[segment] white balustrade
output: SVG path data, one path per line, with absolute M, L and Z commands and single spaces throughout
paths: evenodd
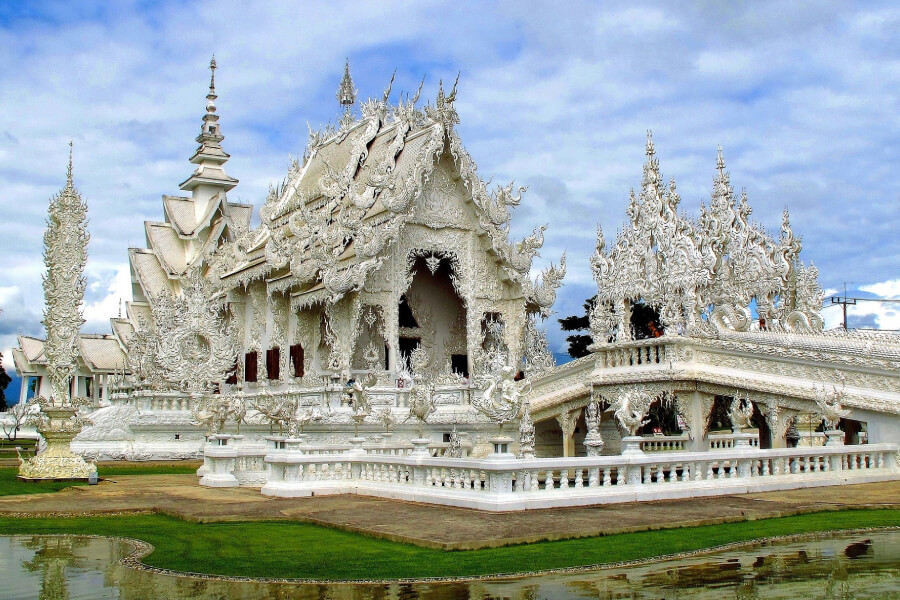
M 705 496 L 900 479 L 897 463 L 898 446 L 894 444 L 761 450 L 750 447 L 707 452 L 661 452 L 645 455 L 508 460 L 437 457 L 372 453 L 364 455 L 304 453 L 295 449 L 270 450 L 264 461 L 271 467 L 262 493 L 275 496 L 302 496 L 341 493 L 353 493 L 499 511 Z
M 616 344 L 614 347 L 602 348 L 598 351 L 602 356 L 602 365 L 609 368 L 614 368 L 657 365 L 666 363 L 666 343 L 655 339 Z
M 738 447 L 743 442 L 751 447 L 756 448 L 760 446 L 759 433 L 738 433 L 728 432 L 726 433 L 709 433 L 707 436 L 710 451 L 714 451 L 732 449 Z
M 682 434 L 675 436 L 648 436 L 643 438 L 640 443 L 640 447 L 643 452 L 687 451 L 687 445 L 690 440 L 687 434 Z

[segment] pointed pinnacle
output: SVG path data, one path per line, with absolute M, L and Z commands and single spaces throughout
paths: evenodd
M 73 181 L 73 142 L 71 139 L 69 142 L 69 155 L 67 171 L 67 183 L 72 185 Z
M 211 71 L 210 89 L 211 93 L 215 93 L 215 81 L 214 83 L 215 72 L 217 65 L 215 58 L 213 53 L 210 63 L 209 67 Z
M 722 149 L 721 145 L 717 145 L 717 160 L 716 167 L 720 172 L 725 170 L 725 163 Z
M 647 129 L 647 138 L 645 154 L 649 157 L 653 156 L 655 153 L 652 136 L 652 131 Z
M 457 93 L 457 87 L 461 73 L 461 70 L 457 75 L 450 93 L 447 99 L 447 103 L 452 103 L 455 101 Z
M 389 83 L 384 93 L 383 100 L 384 103 L 387 103 L 390 94 L 392 89 L 396 74 L 396 67 L 389 82 Z

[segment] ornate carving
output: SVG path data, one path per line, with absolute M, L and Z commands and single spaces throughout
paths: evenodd
M 208 392 L 215 385 L 225 380 L 229 372 L 233 369 L 239 346 L 232 325 L 225 320 L 223 306 L 218 306 L 210 300 L 211 288 L 198 269 L 193 269 L 182 281 L 182 293 L 176 297 L 165 292 L 153 299 L 153 313 L 157 328 L 156 362 L 167 380 L 192 393 Z
M 729 417 L 731 421 L 733 430 L 739 432 L 744 429 L 752 427 L 751 421 L 753 414 L 753 407 L 752 403 L 748 397 L 742 397 L 739 390 L 735 390 L 729 411 Z
M 522 415 L 519 426 L 519 450 L 518 457 L 522 459 L 530 459 L 535 457 L 535 428 L 534 423 L 531 418 L 529 404 L 526 400 L 522 411 Z
M 47 336 L 44 346 L 50 389 L 49 397 L 39 396 L 35 400 L 41 411 L 28 418 L 48 444 L 36 457 L 20 460 L 19 476 L 28 479 L 85 479 L 96 472 L 96 467 L 71 451 L 70 444 L 85 422 L 76 414 L 79 407 L 89 404 L 89 400 L 73 396 L 70 384 L 77 367 L 79 329 L 84 322 L 81 309 L 86 281 L 83 273 L 87 258 L 87 207 L 73 183 L 71 144 L 66 184 L 62 191 L 53 197 L 49 205 L 47 227 L 44 236 L 44 262 L 47 268 L 43 281 L 45 302 L 44 323 Z
M 745 195 L 736 203 L 720 149 L 711 205 L 702 207 L 699 219 L 694 221 L 678 213 L 680 199 L 673 180 L 665 187 L 651 137 L 648 133 L 644 174 L 640 196 L 632 192 L 628 212 L 630 222 L 619 235 L 613 248 L 607 253 L 602 231 L 598 230 L 597 249 L 590 262 L 599 293 L 591 321 L 595 341 L 626 340 L 631 336 L 625 308 L 629 302 L 642 301 L 656 310 L 667 335 L 682 335 L 704 331 L 748 331 L 754 326 L 765 330 L 797 332 L 822 331 L 822 321 L 818 315 L 822 294 L 814 267 L 805 267 L 799 261 L 800 243 L 791 230 L 788 215 L 784 214 L 781 237 L 776 241 L 766 235 L 760 226 L 747 220 L 751 212 Z M 751 323 L 749 305 L 755 299 L 760 319 L 758 324 Z
M 614 404 L 615 408 L 614 415 L 622 427 L 627 431 L 630 436 L 635 436 L 638 429 L 650 421 L 645 418 L 655 397 L 645 386 L 637 386 L 633 388 L 620 392 Z
M 841 418 L 846 417 L 850 411 L 842 408 L 842 401 L 845 395 L 845 384 L 843 375 L 838 370 L 837 375 L 841 383 L 840 389 L 837 385 L 832 385 L 832 389 L 829 393 L 824 383 L 821 388 L 815 388 L 815 402 L 819 409 L 824 420 L 828 430 L 835 430 Z

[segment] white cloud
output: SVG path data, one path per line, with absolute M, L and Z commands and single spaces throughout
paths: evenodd
M 103 292 L 103 296 L 96 301 L 84 305 L 83 315 L 86 323 L 83 329 L 87 331 L 103 331 L 109 328 L 109 319 L 118 315 L 121 304 L 131 299 L 131 279 L 128 265 L 124 264 L 117 268 L 114 276 Z
M 861 286 L 860 289 L 864 291 L 869 292 L 883 298 L 900 298 L 900 278 L 892 280 L 868 285 Z

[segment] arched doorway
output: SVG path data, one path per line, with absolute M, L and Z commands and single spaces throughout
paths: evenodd
M 453 270 L 449 258 L 435 255 L 417 257 L 412 267 L 413 277 L 409 289 L 401 296 L 398 309 L 399 317 L 399 332 L 398 349 L 401 363 L 407 363 L 411 350 L 420 344 L 427 350 L 431 360 L 429 367 L 435 373 L 455 372 L 465 377 L 469 376 L 469 359 L 467 352 L 466 307 L 453 285 Z

